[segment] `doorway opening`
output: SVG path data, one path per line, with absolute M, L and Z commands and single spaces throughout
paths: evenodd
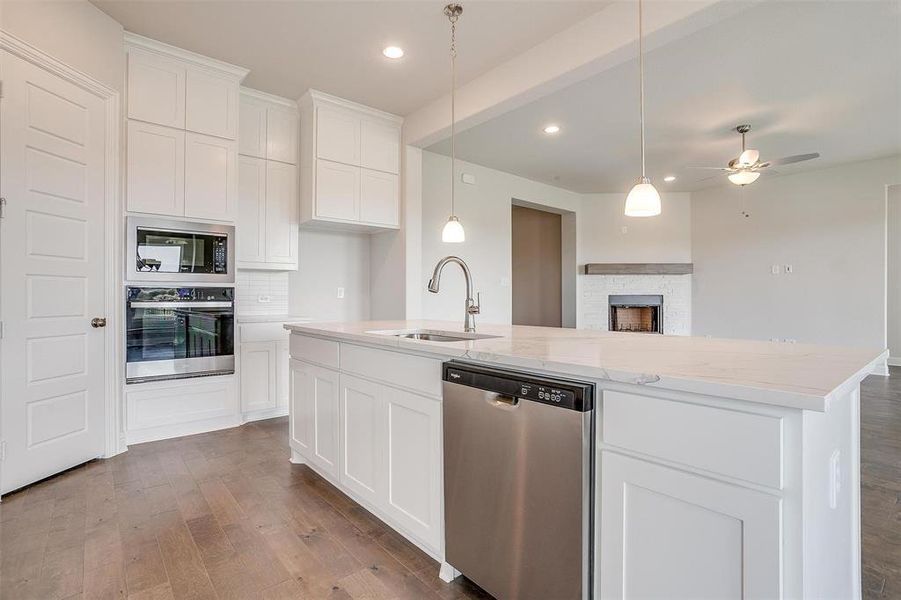
M 559 214 L 513 204 L 512 212 L 512 324 L 517 325 L 563 327 L 563 247 L 563 217 Z

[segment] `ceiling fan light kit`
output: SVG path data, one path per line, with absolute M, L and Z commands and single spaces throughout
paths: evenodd
M 738 171 L 738 172 L 729 174 L 728 177 L 729 181 L 735 185 L 744 186 L 754 182 L 760 177 L 760 173 L 755 171 Z
M 639 181 L 629 193 L 625 201 L 624 214 L 631 217 L 647 217 L 659 215 L 661 211 L 661 200 L 659 194 L 646 175 L 644 112 L 644 73 L 643 48 L 642 0 L 638 0 L 639 48 L 640 96 L 640 130 L 641 168 L 642 174 Z

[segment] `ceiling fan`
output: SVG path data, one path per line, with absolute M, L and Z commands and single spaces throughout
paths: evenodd
M 736 126 L 735 131 L 742 135 L 741 153 L 738 157 L 731 159 L 726 167 L 688 167 L 695 169 L 713 169 L 727 172 L 729 181 L 736 185 L 745 186 L 757 180 L 763 170 L 773 166 L 790 164 L 818 158 L 821 154 L 817 153 L 800 154 L 766 161 L 760 161 L 760 154 L 758 150 L 746 148 L 746 135 L 752 127 L 746 123 Z

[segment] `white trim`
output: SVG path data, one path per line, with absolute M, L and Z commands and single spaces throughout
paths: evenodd
M 359 112 L 369 116 L 390 121 L 401 125 L 404 121 L 404 118 L 400 116 L 370 107 L 348 100 L 319 91 L 311 88 L 298 100 L 298 105 L 303 103 L 312 104 L 328 103 L 338 107 Z
M 274 408 L 270 408 L 243 412 L 242 417 L 242 423 L 249 423 L 257 421 L 287 416 L 289 414 L 287 405 Z
M 901 358 L 897 357 L 891 357 L 887 359 L 887 365 L 890 366 L 901 366 Z
M 243 80 L 250 71 L 249 69 L 205 56 L 127 31 L 123 35 L 127 52 L 128 48 L 136 48 L 167 57 L 184 61 L 195 67 L 215 72 L 221 75 L 225 75 L 235 78 L 239 81 Z
M 0 30 L 0 48 L 27 61 L 44 70 L 89 92 L 104 101 L 106 118 L 104 206 L 105 255 L 115 257 L 105 263 L 104 290 L 107 325 L 104 335 L 105 368 L 105 448 L 104 457 L 110 457 L 127 449 L 122 442 L 124 433 L 120 426 L 121 388 L 121 374 L 119 338 L 116 334 L 121 323 L 120 288 L 119 248 L 121 215 L 120 197 L 121 181 L 119 170 L 120 124 L 120 96 L 119 92 L 51 56 L 4 30 Z
M 241 86 L 240 91 L 241 95 L 261 101 L 279 105 L 292 110 L 298 110 L 298 106 L 297 101 L 260 91 L 249 87 Z

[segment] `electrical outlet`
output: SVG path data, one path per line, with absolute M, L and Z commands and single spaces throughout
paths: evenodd
M 621 233 L 623 234 L 627 234 L 628 232 L 628 227 L 626 226 L 622 226 L 621 229 Z
M 785 342 L 790 344 L 794 344 L 798 341 L 796 339 L 792 338 L 785 338 Z
M 476 183 L 476 179 L 475 175 L 468 173 L 462 173 L 461 179 L 464 184 L 473 185 Z
M 342 300 L 345 296 L 345 288 L 341 287 L 337 287 L 337 298 Z
M 775 264 L 771 266 L 771 273 L 774 275 L 779 275 L 781 270 L 780 265 Z
M 265 295 L 259 295 L 257 299 L 258 303 L 270 303 L 271 301 L 271 296 Z
M 783 272 L 786 274 L 792 274 L 793 272 L 793 265 L 789 264 L 787 264 L 783 266 Z

